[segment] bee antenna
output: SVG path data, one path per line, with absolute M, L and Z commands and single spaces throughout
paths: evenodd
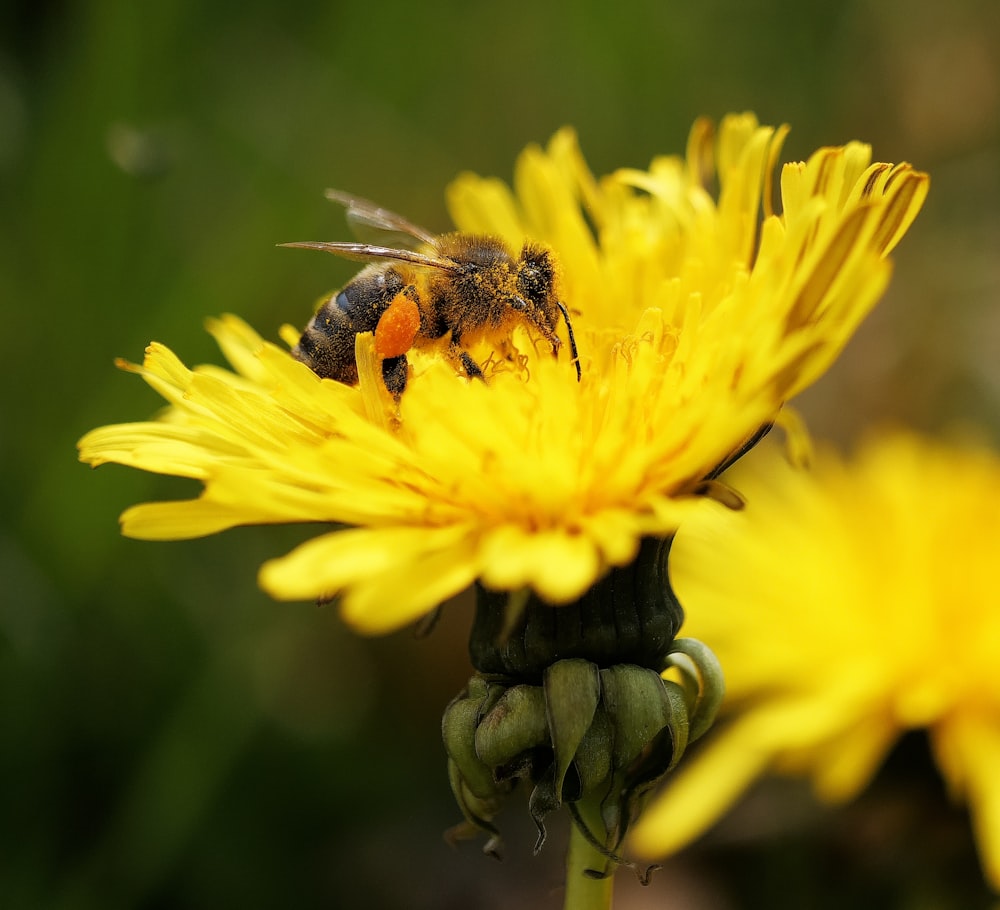
M 563 317 L 567 330 L 570 349 L 573 361 L 576 369 L 578 381 L 582 380 L 582 374 L 578 351 L 574 332 L 568 310 L 562 302 L 557 300 L 555 302 Z

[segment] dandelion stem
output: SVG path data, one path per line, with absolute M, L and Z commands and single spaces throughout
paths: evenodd
M 570 838 L 567 856 L 564 910 L 610 910 L 612 903 L 614 876 L 614 867 L 605 877 L 595 877 L 595 873 L 602 873 L 608 866 L 608 859 L 598 851 L 578 824 L 574 823 L 570 825 Z M 584 800 L 576 804 L 581 819 L 593 833 L 603 835 L 604 829 L 598 801 Z

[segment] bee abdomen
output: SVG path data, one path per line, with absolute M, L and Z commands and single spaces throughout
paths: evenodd
M 358 375 L 355 357 L 355 337 L 357 333 L 348 317 L 336 306 L 336 297 L 324 303 L 308 324 L 292 354 L 322 378 L 328 378 L 352 385 L 357 383 Z
M 292 353 L 319 376 L 352 385 L 357 383 L 358 375 L 355 354 L 355 339 L 357 334 L 374 331 L 380 318 L 392 300 L 404 287 L 404 281 L 394 270 L 376 266 L 363 271 L 340 291 L 326 300 L 310 321 Z

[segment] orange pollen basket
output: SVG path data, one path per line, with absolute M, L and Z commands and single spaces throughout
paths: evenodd
M 380 318 L 375 331 L 375 349 L 377 354 L 384 358 L 396 357 L 406 353 L 411 348 L 420 325 L 420 312 L 415 302 L 401 293 L 393 301 Z

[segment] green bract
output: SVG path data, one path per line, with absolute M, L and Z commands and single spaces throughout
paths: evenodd
M 482 590 L 470 646 L 477 672 L 443 715 L 443 735 L 453 792 L 466 820 L 450 832 L 454 838 L 487 833 L 486 853 L 497 855 L 502 842 L 493 821 L 510 792 L 523 780 L 531 786 L 527 807 L 538 829 L 536 854 L 546 839 L 545 817 L 566 804 L 585 837 L 609 861 L 595 875 L 607 875 L 625 836 L 651 791 L 678 761 L 689 743 L 708 729 L 721 701 L 724 687 L 720 667 L 712 654 L 700 641 L 673 638 L 684 616 L 667 582 L 666 567 L 670 541 L 648 539 L 633 565 L 615 571 L 576 604 L 555 608 L 531 599 L 509 602 Z M 577 805 L 585 801 L 600 808 L 596 816 L 604 830 L 595 831 L 583 819 Z
M 667 659 L 684 667 L 681 684 L 664 678 L 649 668 L 625 664 L 603 668 L 579 657 L 558 661 L 547 667 L 540 685 L 504 684 L 477 673 L 444 713 L 443 731 L 452 788 L 466 821 L 451 832 L 456 838 L 484 832 L 490 836 L 484 851 L 497 855 L 501 838 L 492 820 L 515 785 L 523 779 L 533 785 L 528 808 L 538 828 L 537 853 L 546 838 L 545 819 L 549 813 L 589 797 L 599 798 L 605 834 L 588 833 L 590 838 L 602 844 L 611 860 L 651 790 L 677 763 L 689 742 L 709 726 L 722 695 L 721 671 L 710 651 L 697 641 L 678 639 Z

